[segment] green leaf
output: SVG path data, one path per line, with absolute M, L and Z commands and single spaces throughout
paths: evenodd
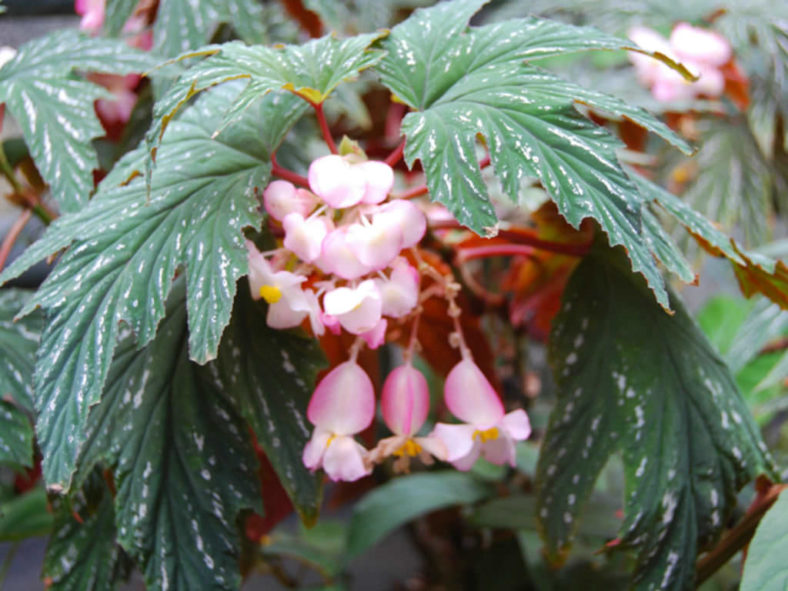
M 233 316 L 220 345 L 218 357 L 211 367 L 244 418 L 248 421 L 285 489 L 305 522 L 313 523 L 318 516 L 322 477 L 311 473 L 303 466 L 302 458 L 303 450 L 311 434 L 305 418 L 308 403 L 314 388 L 317 372 L 327 363 L 316 341 L 298 332 L 270 329 L 267 324 L 265 306 L 251 299 L 247 282 L 242 281 L 233 312 Z
M 43 487 L 37 487 L 0 504 L 0 541 L 6 542 L 11 541 L 17 541 L 32 537 L 43 536 L 49 534 L 53 525 L 53 517 L 48 508 L 47 494 Z
M 247 272 L 247 257 L 241 230 L 247 226 L 259 227 L 262 218 L 255 191 L 268 183 L 271 154 L 289 127 L 304 112 L 294 97 L 272 93 L 217 139 L 210 138 L 217 121 L 217 107 L 232 99 L 237 89 L 226 87 L 209 93 L 174 123 L 161 148 L 162 167 L 153 178 L 150 198 L 142 177 L 123 183 L 131 174 L 143 167 L 147 155 L 143 146 L 126 156 L 102 183 L 97 194 L 81 212 L 59 218 L 42 238 L 0 275 L 0 281 L 9 279 L 37 260 L 72 244 L 27 308 L 38 305 L 50 310 L 50 320 L 44 333 L 36 371 L 36 404 L 40 414 L 37 431 L 44 458 L 44 474 L 48 483 L 67 487 L 82 438 L 87 409 L 98 401 L 117 338 L 119 321 L 131 327 L 141 347 L 151 340 L 164 313 L 164 305 L 174 274 L 185 267 L 190 325 L 190 357 L 201 364 L 215 357 L 221 334 L 230 317 L 236 280 Z
M 43 178 L 50 186 L 53 196 L 64 212 L 75 212 L 87 202 L 93 190 L 92 170 L 99 165 L 90 140 L 105 134 L 94 112 L 93 101 L 100 98 L 112 98 L 111 94 L 100 86 L 75 77 L 73 71 L 121 74 L 146 71 L 157 63 L 150 54 L 130 48 L 121 40 L 89 37 L 73 30 L 65 30 L 29 42 L 22 46 L 16 56 L 0 69 L 0 103 L 6 103 L 9 110 L 21 127 L 31 154 Z
M 173 290 L 167 314 L 155 339 L 140 351 L 131 339 L 125 339 L 118 347 L 108 379 L 102 402 L 91 410 L 80 466 L 83 474 L 98 462 L 113 466 L 117 490 L 115 505 L 118 542 L 141 566 L 148 589 L 237 589 L 240 584 L 237 515 L 242 508 L 262 510 L 256 462 L 246 425 L 209 369 L 189 361 L 187 350 L 186 300 L 182 281 Z
M 359 72 L 371 66 L 381 58 L 381 52 L 368 50 L 368 46 L 379 37 L 379 32 L 340 40 L 330 36 L 314 40 L 302 45 L 291 45 L 279 47 L 247 46 L 239 42 L 207 47 L 199 51 L 182 55 L 178 60 L 201 56 L 210 56 L 188 69 L 154 106 L 154 123 L 147 135 L 149 146 L 154 157 L 163 132 L 174 115 L 192 96 L 214 86 L 238 79 L 246 80 L 246 86 L 238 96 L 224 107 L 224 125 L 241 115 L 249 106 L 271 91 L 286 88 L 316 103 L 322 103 L 341 82 L 358 76 Z
M 748 297 L 760 292 L 784 309 L 788 309 L 788 266 L 782 261 L 773 259 L 757 252 L 743 250 L 733 239 L 722 232 L 710 221 L 676 196 L 638 175 L 632 175 L 639 190 L 648 200 L 656 202 L 676 219 L 704 249 L 712 255 L 728 259 L 731 263 L 742 293 Z
M 388 52 L 377 68 L 385 85 L 403 102 L 417 110 L 404 118 L 402 130 L 406 137 L 405 158 L 411 167 L 417 158 L 423 165 L 432 198 L 446 205 L 460 222 L 477 232 L 495 232 L 496 217 L 476 158 L 477 136 L 482 135 L 504 192 L 516 201 L 525 177 L 538 177 L 565 217 L 576 228 L 587 216 L 598 220 L 613 245 L 625 245 L 635 270 L 644 274 L 661 304 L 667 305 L 667 294 L 661 277 L 645 243 L 641 228 L 641 196 L 619 164 L 616 154 L 620 141 L 579 113 L 573 105 L 578 102 L 605 112 L 632 119 L 687 151 L 689 147 L 671 130 L 644 111 L 629 106 L 619 100 L 569 83 L 525 61 L 571 51 L 632 47 L 630 43 L 588 28 L 582 29 L 536 19 L 524 19 L 467 29 L 467 20 L 483 2 L 460 0 L 417 11 L 408 21 L 394 28 L 380 46 Z
M 740 591 L 782 591 L 788 586 L 788 565 L 785 559 L 785 550 L 788 545 L 788 495 L 784 490 L 775 503 L 763 517 L 749 546 L 745 563 Z
M 43 576 L 52 582 L 47 588 L 53 591 L 103 591 L 114 588 L 114 582 L 122 576 L 128 565 L 122 552 L 115 542 L 116 533 L 111 493 L 99 475 L 94 475 L 85 491 L 80 491 L 73 500 L 62 500 L 56 514 L 53 530 L 44 559 Z M 79 516 L 81 522 L 76 519 L 75 514 Z
M 159 54 L 170 57 L 201 47 L 211 40 L 219 23 L 231 23 L 245 42 L 258 43 L 265 41 L 265 28 L 263 20 L 263 10 L 261 4 L 255 0 L 202 0 L 196 3 L 189 0 L 160 0 L 153 31 L 154 48 Z
M 543 444 L 537 475 L 539 515 L 549 554 L 555 557 L 566 551 L 598 474 L 614 451 L 622 452 L 625 476 L 625 518 L 620 530 L 621 547 L 635 549 L 639 555 L 634 577 L 638 588 L 682 589 L 691 588 L 697 552 L 715 541 L 735 505 L 737 489 L 761 473 L 773 470 L 756 426 L 729 371 L 676 298 L 672 297 L 673 316 L 656 306 L 641 279 L 627 271 L 623 256 L 613 258 L 610 252 L 598 252 L 587 257 L 574 272 L 565 291 L 562 309 L 555 321 L 549 352 L 559 396 Z
M 0 396 L 10 395 L 13 400 L 28 411 L 33 411 L 33 370 L 36 352 L 43 324 L 43 315 L 37 313 L 15 321 L 15 317 L 31 297 L 34 292 L 18 289 L 5 289 L 0 292 Z
M 698 278 L 689 263 L 673 241 L 669 234 L 665 231 L 656 217 L 645 205 L 642 211 L 643 231 L 644 238 L 652 253 L 667 270 L 677 276 L 686 283 L 697 283 Z
M 105 8 L 104 30 L 105 34 L 112 37 L 117 36 L 121 33 L 126 22 L 132 14 L 139 0 L 107 0 Z
M 26 414 L 15 405 L 4 400 L 0 400 L 0 466 L 5 465 L 19 471 L 33 466 L 33 429 L 30 420 Z
M 355 505 L 348 534 L 347 555 L 351 558 L 362 553 L 391 531 L 417 517 L 435 510 L 461 504 L 470 504 L 492 495 L 493 491 L 490 484 L 482 482 L 469 474 L 450 471 L 417 474 L 396 478 L 377 488 Z

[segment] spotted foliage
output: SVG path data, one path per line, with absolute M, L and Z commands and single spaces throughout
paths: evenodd
M 737 490 L 756 476 L 772 470 L 763 441 L 730 372 L 675 297 L 670 298 L 675 314 L 669 315 L 653 302 L 643 281 L 627 271 L 623 257 L 600 251 L 584 260 L 571 277 L 551 339 L 550 355 L 558 388 L 558 398 L 542 448 L 537 474 L 539 520 L 553 558 L 566 551 L 598 474 L 614 451 L 622 452 L 626 480 L 624 520 L 620 530 L 620 547 L 634 548 L 639 555 L 634 579 L 641 589 L 691 589 L 696 554 L 716 539 L 735 505 Z

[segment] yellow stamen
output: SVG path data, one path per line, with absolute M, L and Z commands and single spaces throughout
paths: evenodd
M 422 447 L 412 439 L 408 439 L 400 448 L 393 452 L 393 456 L 401 457 L 406 455 L 411 457 L 415 457 L 419 455 L 422 451 Z
M 483 443 L 492 440 L 496 440 L 499 436 L 499 431 L 497 427 L 493 427 L 483 431 L 478 430 L 474 431 L 473 439 L 479 439 Z
M 276 286 L 272 285 L 262 285 L 259 291 L 260 295 L 267 303 L 272 304 L 277 302 L 281 299 L 282 295 L 282 291 Z
M 336 437 L 336 435 L 331 435 L 327 441 L 326 444 L 326 449 L 328 449 L 328 448 Z

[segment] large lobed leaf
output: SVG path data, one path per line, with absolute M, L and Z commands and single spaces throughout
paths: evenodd
M 113 98 L 104 88 L 75 76 L 74 72 L 103 72 L 117 74 L 147 71 L 157 63 L 149 54 L 130 48 L 121 40 L 89 37 L 73 30 L 65 30 L 25 43 L 13 59 L 0 68 L 0 103 L 6 103 L 10 112 L 19 123 L 32 156 L 43 178 L 50 186 L 53 196 L 63 211 L 74 212 L 87 202 L 93 190 L 93 169 L 99 165 L 91 140 L 105 134 L 94 111 L 93 102 L 98 98 Z
M 154 340 L 139 351 L 132 338 L 125 338 L 118 347 L 101 403 L 92 409 L 80 461 L 80 475 L 86 474 L 98 462 L 113 466 L 116 481 L 115 518 L 119 544 L 140 564 L 148 589 L 205 589 L 226 590 L 239 588 L 239 533 L 235 518 L 244 507 L 260 510 L 260 494 L 256 471 L 257 464 L 245 424 L 221 384 L 215 382 L 209 370 L 188 360 L 188 333 L 184 282 L 179 281 L 173 290 L 167 316 Z
M 565 218 L 576 228 L 585 217 L 596 218 L 614 245 L 625 245 L 634 270 L 643 274 L 662 305 L 667 305 L 667 292 L 641 232 L 641 196 L 615 157 L 621 142 L 575 110 L 576 102 L 610 114 L 629 118 L 686 151 L 690 148 L 672 130 L 641 109 L 634 108 L 613 97 L 591 91 L 561 79 L 526 61 L 575 51 L 599 49 L 633 49 L 631 42 L 609 36 L 591 28 L 580 28 L 532 18 L 509 21 L 476 28 L 467 28 L 468 19 L 484 4 L 484 0 L 457 0 L 416 12 L 406 22 L 394 28 L 380 46 L 388 53 L 375 68 L 398 99 L 416 110 L 405 117 L 401 128 L 407 139 L 405 157 L 409 165 L 420 159 L 432 198 L 446 205 L 459 221 L 477 232 L 494 232 L 497 220 L 476 160 L 477 138 L 483 136 L 494 168 L 505 192 L 515 201 L 526 176 L 539 178 Z
M 634 582 L 642 589 L 691 589 L 697 552 L 717 538 L 736 503 L 736 491 L 754 477 L 772 469 L 759 433 L 729 371 L 676 298 L 670 298 L 675 314 L 670 316 L 654 303 L 642 281 L 627 271 L 622 256 L 614 260 L 609 252 L 596 252 L 583 261 L 570 279 L 552 336 L 550 353 L 558 388 L 558 399 L 544 441 L 537 473 L 539 516 L 550 554 L 555 557 L 567 550 L 577 523 L 599 473 L 613 451 L 622 451 L 626 483 L 624 522 L 620 532 L 620 546 L 634 548 L 639 553 Z
M 788 587 L 788 566 L 785 559 L 785 550 L 788 545 L 788 494 L 784 489 L 775 503 L 763 517 L 748 548 L 741 585 L 741 591 L 780 591 Z
M 146 136 L 154 158 L 163 133 L 175 113 L 194 95 L 214 86 L 239 79 L 248 81 L 246 86 L 237 97 L 224 106 L 224 125 L 240 115 L 252 104 L 271 91 L 286 88 L 314 103 L 322 103 L 341 82 L 355 77 L 363 70 L 377 62 L 382 56 L 382 52 L 368 50 L 369 45 L 379 37 L 379 33 L 358 36 L 343 40 L 328 36 L 300 45 L 290 45 L 281 47 L 247 46 L 239 41 L 208 47 L 196 52 L 183 55 L 179 59 L 203 56 L 208 57 L 189 68 L 154 106 L 154 123 Z
M 98 401 L 116 343 L 120 321 L 132 328 L 140 347 L 151 340 L 164 313 L 164 305 L 174 274 L 184 267 L 190 328 L 190 358 L 202 364 L 215 356 L 223 329 L 229 321 L 236 280 L 248 270 L 241 229 L 262 223 L 255 191 L 267 184 L 270 168 L 269 154 L 303 111 L 296 98 L 286 94 L 269 96 L 217 139 L 210 138 L 217 121 L 217 109 L 233 97 L 237 89 L 226 87 L 210 93 L 173 124 L 160 150 L 162 166 L 153 178 L 150 197 L 142 178 L 124 181 L 145 164 L 145 148 L 130 153 L 102 183 L 95 198 L 80 212 L 59 218 L 42 237 L 0 276 L 0 281 L 11 278 L 36 261 L 72 244 L 27 308 L 38 305 L 49 309 L 50 320 L 43 335 L 35 375 L 38 438 L 43 452 L 45 478 L 50 485 L 67 486 L 82 439 L 88 408 Z M 258 131 L 264 121 L 265 132 Z
M 33 411 L 33 372 L 35 356 L 43 326 L 43 315 L 38 313 L 17 320 L 13 318 L 18 314 L 33 295 L 32 291 L 17 289 L 3 289 L 0 293 L 0 398 L 8 395 L 19 405 L 29 411 Z

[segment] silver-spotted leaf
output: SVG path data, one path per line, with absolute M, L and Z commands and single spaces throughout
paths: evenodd
M 73 499 L 61 499 L 57 506 L 52 535 L 49 540 L 44 561 L 43 574 L 51 591 L 103 591 L 114 588 L 116 581 L 128 571 L 128 560 L 116 543 L 116 534 L 112 496 L 108 487 L 101 479 L 100 475 L 94 474 L 85 488 L 74 495 Z
M 105 134 L 95 113 L 93 103 L 98 98 L 113 98 L 104 88 L 75 76 L 74 72 L 101 72 L 117 74 L 146 71 L 156 65 L 156 59 L 150 55 L 129 47 L 121 40 L 90 37 L 73 30 L 65 30 L 25 43 L 13 59 L 0 68 L 0 103 L 4 103 L 21 126 L 28 148 L 43 178 L 50 186 L 53 196 L 63 211 L 74 212 L 85 204 L 93 191 L 93 169 L 99 165 L 91 140 Z
M 624 521 L 619 534 L 621 546 L 636 549 L 638 558 L 634 579 L 638 589 L 692 589 L 696 554 L 716 540 L 736 503 L 736 493 L 747 481 L 772 470 L 763 441 L 729 370 L 675 297 L 670 298 L 675 313 L 671 316 L 655 304 L 642 280 L 628 271 L 623 256 L 614 259 L 610 252 L 598 252 L 586 258 L 571 276 L 551 338 L 550 353 L 559 395 L 543 444 L 537 472 L 539 517 L 550 555 L 556 556 L 567 550 L 597 476 L 613 451 L 622 452 L 625 475 Z
M 251 226 L 259 227 L 262 218 L 255 192 L 267 184 L 270 168 L 270 153 L 303 111 L 298 99 L 287 94 L 271 94 L 215 140 L 211 136 L 217 124 L 217 107 L 231 100 L 238 88 L 225 87 L 209 93 L 173 124 L 161 148 L 162 168 L 154 175 L 150 197 L 142 177 L 123 183 L 134 171 L 143 168 L 147 153 L 143 146 L 126 156 L 100 186 L 98 193 L 82 211 L 59 218 L 40 241 L 34 244 L 0 276 L 0 280 L 8 279 L 43 257 L 72 244 L 27 308 L 38 305 L 49 309 L 50 320 L 43 335 L 36 372 L 37 431 L 44 458 L 44 474 L 48 483 L 67 487 L 82 438 L 88 408 L 98 401 L 117 339 L 120 321 L 131 327 L 141 347 L 155 334 L 174 275 L 182 268 L 187 283 L 190 357 L 201 364 L 214 357 L 223 331 L 230 318 L 236 280 L 248 271 L 242 229 Z
M 359 72 L 376 63 L 383 56 L 380 51 L 368 50 L 369 45 L 379 37 L 379 33 L 358 36 L 343 40 L 328 36 L 299 45 L 289 45 L 280 47 L 250 46 L 237 42 L 207 47 L 193 53 L 187 53 L 180 58 L 209 56 L 187 69 L 154 107 L 154 123 L 146 136 L 154 158 L 164 130 L 176 112 L 194 95 L 208 88 L 234 80 L 246 80 L 246 86 L 233 101 L 229 101 L 222 111 L 225 125 L 242 114 L 249 106 L 271 91 L 286 88 L 314 103 L 322 103 L 341 82 L 358 76 Z
M 303 465 L 302 459 L 303 450 L 311 434 L 311 429 L 306 420 L 306 409 L 315 385 L 317 372 L 325 365 L 325 359 L 315 340 L 297 332 L 271 329 L 267 326 L 265 306 L 251 299 L 247 283 L 242 281 L 236 301 L 231 322 L 224 334 L 217 358 L 209 367 L 249 424 L 296 508 L 306 522 L 313 522 L 318 516 L 322 476 L 310 473 Z
M 263 7 L 255 0 L 201 0 L 197 2 L 190 0 L 160 0 L 153 31 L 154 49 L 159 53 L 168 57 L 173 57 L 183 52 L 195 49 L 204 45 L 210 41 L 220 23 L 232 24 L 236 31 L 244 41 L 251 43 L 262 43 L 265 39 L 265 24 L 263 18 Z
M 184 282 L 178 281 L 173 291 L 166 316 L 155 339 L 140 351 L 129 337 L 118 346 L 101 403 L 91 410 L 80 465 L 81 474 L 100 462 L 114 469 L 116 487 L 115 508 L 118 543 L 138 562 L 149 590 L 234 590 L 240 586 L 238 512 L 246 507 L 261 511 L 256 461 L 246 425 L 221 385 L 215 381 L 211 371 L 188 360 L 188 333 Z
M 472 0 L 458 0 L 415 12 L 406 22 L 394 28 L 380 45 L 388 54 L 376 67 L 384 84 L 403 102 L 416 110 L 405 117 L 401 131 L 406 135 L 405 157 L 409 165 L 420 159 L 432 198 L 446 205 L 459 221 L 479 233 L 493 229 L 497 221 L 476 157 L 478 137 L 483 137 L 495 171 L 505 191 L 515 202 L 525 177 L 539 178 L 565 218 L 576 227 L 586 217 L 596 218 L 614 245 L 621 244 L 627 248 L 634 270 L 645 275 L 659 302 L 667 306 L 667 292 L 642 235 L 641 209 L 642 199 L 615 156 L 621 142 L 576 111 L 577 102 L 616 116 L 631 119 L 688 152 L 690 148 L 673 131 L 641 109 L 631 107 L 617 99 L 577 86 L 530 64 L 528 60 L 581 50 L 632 48 L 631 43 L 590 28 L 578 28 L 531 18 L 468 29 L 467 21 L 483 2 Z
M 16 320 L 14 319 L 32 296 L 34 292 L 18 289 L 3 289 L 0 293 L 0 397 L 9 396 L 19 405 L 29 411 L 33 411 L 33 372 L 38 345 L 43 324 L 43 315 L 38 313 Z
M 33 466 L 33 428 L 29 417 L 19 407 L 8 401 L 0 399 L 0 466 L 7 466 L 15 470 L 22 470 Z

